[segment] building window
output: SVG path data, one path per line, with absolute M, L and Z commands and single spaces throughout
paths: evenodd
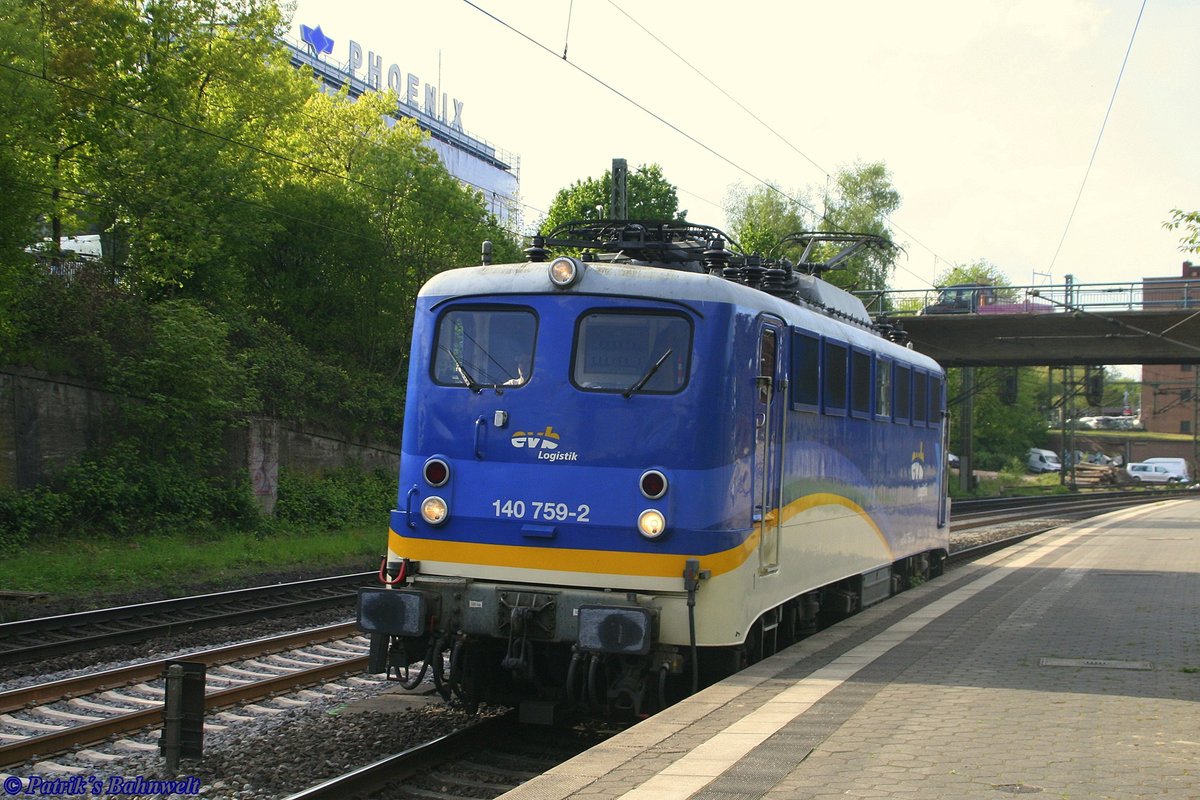
M 1180 366 L 1181 372 L 1188 373 L 1192 372 L 1192 364 L 1182 364 Z
M 1185 434 L 1191 433 L 1191 420 L 1181 420 L 1180 423 L 1180 433 Z

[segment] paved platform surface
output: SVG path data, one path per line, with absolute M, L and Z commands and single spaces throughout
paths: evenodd
M 1200 798 L 1200 498 L 1187 498 L 1118 512 L 1058 529 L 943 576 L 818 634 L 698 694 L 503 796 L 507 800 L 555 800 L 568 797 L 640 800 L 766 798 L 998 798 L 1024 794 L 1068 800 L 1111 798 Z

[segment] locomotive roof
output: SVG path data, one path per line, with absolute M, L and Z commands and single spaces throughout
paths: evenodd
M 634 263 L 608 262 L 588 262 L 580 280 L 568 290 L 557 289 L 548 280 L 546 262 L 523 262 L 452 269 L 435 275 L 420 290 L 420 297 L 447 298 L 493 297 L 500 295 L 574 294 L 582 295 L 639 296 L 677 303 L 717 303 L 753 308 L 774 314 L 794 325 L 874 350 L 887 350 L 889 355 L 936 370 L 941 369 L 933 359 L 887 340 L 875 331 L 869 322 L 847 314 L 845 320 L 836 318 L 823 309 L 802 299 L 790 302 L 744 285 L 705 273 L 673 269 L 655 269 Z M 826 294 L 832 299 L 839 291 L 862 306 L 854 297 L 811 276 L 798 276 L 832 291 Z

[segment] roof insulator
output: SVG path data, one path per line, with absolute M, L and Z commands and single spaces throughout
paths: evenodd
M 549 251 L 544 247 L 545 241 L 544 237 L 540 236 L 534 236 L 530 247 L 526 248 L 524 252 L 530 262 L 536 263 L 545 261 Z
M 743 275 L 743 280 L 746 285 L 756 288 L 760 286 L 764 275 L 766 271 L 762 266 L 762 260 L 760 255 L 756 253 L 747 257 L 745 266 L 742 271 Z

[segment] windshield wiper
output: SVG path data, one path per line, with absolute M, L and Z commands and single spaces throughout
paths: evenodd
M 647 371 L 638 381 L 623 392 L 623 396 L 627 399 L 631 397 L 634 393 L 641 390 L 644 386 L 653 376 L 672 353 L 672 348 L 668 348 L 663 354 Z
M 468 372 L 460 359 L 448 348 L 443 346 L 441 349 L 449 355 L 455 364 L 456 370 L 465 385 L 472 391 L 477 393 L 481 392 L 483 386 L 474 379 Z

